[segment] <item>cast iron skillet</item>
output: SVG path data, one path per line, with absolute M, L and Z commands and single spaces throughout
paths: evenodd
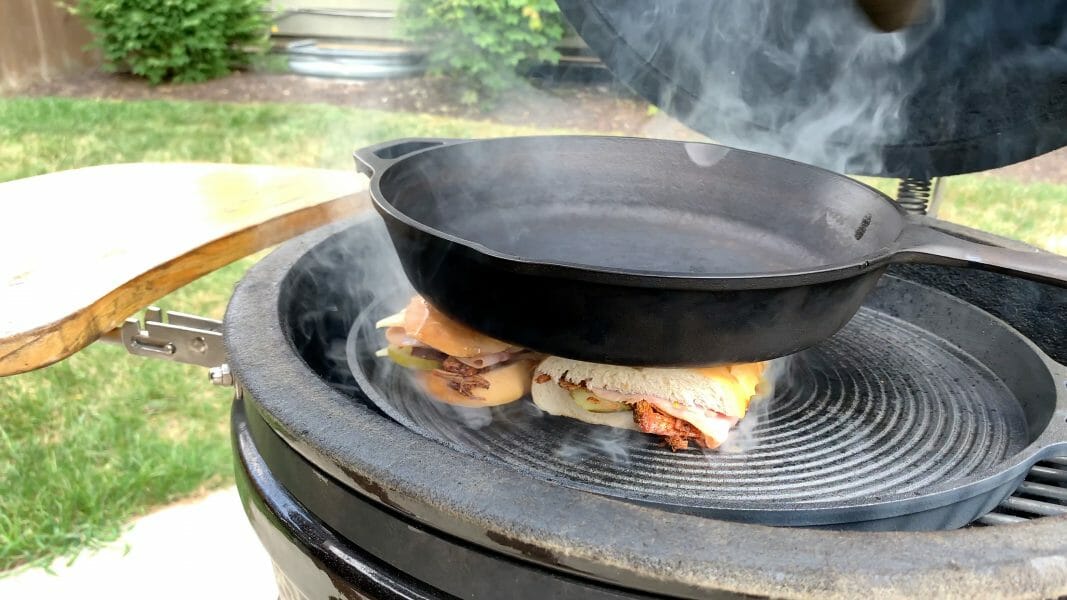
M 922 218 L 905 215 L 888 196 L 842 175 L 793 161 L 723 146 L 632 138 L 563 136 L 516 138 L 477 141 L 404 139 L 357 150 L 358 169 L 372 176 L 370 186 L 374 206 L 383 217 L 406 274 L 415 289 L 452 318 L 498 338 L 542 352 L 593 362 L 641 366 L 686 366 L 761 360 L 790 354 L 817 343 L 839 330 L 852 317 L 890 262 L 921 262 L 986 269 L 1067 286 L 1067 259 L 1046 253 L 1014 251 L 969 242 L 927 226 Z

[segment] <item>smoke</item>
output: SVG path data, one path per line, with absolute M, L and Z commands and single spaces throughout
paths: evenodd
M 425 391 L 416 371 L 399 366 L 390 359 L 376 356 L 375 352 L 387 345 L 383 330 L 375 327 L 377 321 L 404 308 L 415 293 L 404 273 L 381 219 L 368 215 L 359 226 L 362 235 L 356 245 L 331 245 L 335 251 L 314 251 L 309 254 L 308 272 L 334 274 L 323 285 L 332 286 L 352 300 L 355 316 L 345 338 L 340 338 L 337 331 L 309 331 L 304 333 L 319 343 L 335 346 L 330 358 L 331 380 L 338 381 L 353 377 L 361 392 L 367 395 L 378 409 L 406 427 L 427 437 L 436 438 L 453 423 L 463 429 L 479 430 L 494 421 L 493 409 L 461 407 L 436 401 Z M 309 313 L 310 321 L 321 320 L 323 316 Z M 338 348 L 337 341 L 343 341 L 343 346 Z
M 773 408 L 778 389 L 793 380 L 792 367 L 795 356 L 786 356 L 768 362 L 762 378 L 757 388 L 757 394 L 750 403 L 747 413 L 734 428 L 726 442 L 719 447 L 718 452 L 730 454 L 744 454 L 759 445 L 758 429 L 761 423 L 765 422 Z
M 901 140 L 905 132 L 905 104 L 923 80 L 922 74 L 898 68 L 939 27 L 944 13 L 940 2 L 934 2 L 925 22 L 893 34 L 875 32 L 849 2 L 782 2 L 766 0 L 746 2 L 649 2 L 643 12 L 625 10 L 607 17 L 626 42 L 617 52 L 635 51 L 641 61 L 622 61 L 622 79 L 639 82 L 650 71 L 659 71 L 672 82 L 658 88 L 658 104 L 722 144 L 773 154 L 839 171 L 879 172 L 882 167 L 881 146 Z
M 593 457 L 623 468 L 631 465 L 631 450 L 640 445 L 640 440 L 636 440 L 632 431 L 605 426 L 581 424 L 587 430 L 579 432 L 574 431 L 560 438 L 555 454 L 561 460 L 574 463 L 581 462 L 588 458 Z M 566 417 L 553 417 L 543 414 L 544 418 L 562 419 Z

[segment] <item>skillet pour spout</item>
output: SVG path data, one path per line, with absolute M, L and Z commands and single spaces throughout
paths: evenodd
M 991 248 L 939 231 L 934 220 L 909 217 L 887 196 L 846 176 L 794 161 L 718 145 L 620 137 L 550 136 L 483 140 L 403 139 L 364 148 L 355 153 L 358 170 L 371 176 L 370 193 L 412 286 L 449 316 L 491 336 L 541 352 L 592 362 L 636 366 L 692 366 L 765 360 L 794 353 L 832 336 L 853 316 L 891 262 L 921 262 L 992 270 L 1067 287 L 1067 259 L 1046 253 Z

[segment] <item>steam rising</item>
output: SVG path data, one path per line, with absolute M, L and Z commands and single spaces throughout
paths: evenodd
M 761 381 L 757 388 L 757 396 L 752 399 L 745 417 L 740 421 L 732 431 L 729 438 L 717 451 L 732 454 L 741 454 L 749 451 L 756 447 L 759 443 L 758 429 L 761 423 L 765 422 L 773 407 L 775 398 L 779 387 L 789 382 L 792 375 L 791 368 L 793 364 L 793 356 L 787 356 L 768 362 Z
M 624 22 L 624 16 L 613 16 L 613 23 L 641 57 L 655 57 L 657 67 L 667 68 L 674 85 L 660 90 L 659 104 L 685 118 L 698 114 L 701 128 L 710 129 L 716 142 L 777 155 L 842 172 L 878 172 L 883 164 L 880 146 L 900 141 L 905 132 L 904 106 L 922 80 L 922 74 L 896 68 L 939 27 L 944 13 L 941 3 L 935 1 L 925 23 L 894 34 L 875 33 L 847 3 L 780 2 L 769 0 L 750 2 L 713 2 L 701 7 L 692 2 L 648 3 L 645 13 Z M 703 10 L 699 15 L 679 14 L 679 11 Z M 631 63 L 622 69 L 648 69 Z M 825 67 L 813 76 L 813 64 Z M 633 73 L 620 73 L 625 79 Z

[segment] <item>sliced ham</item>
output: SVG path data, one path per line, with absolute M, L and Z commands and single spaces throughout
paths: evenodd
M 705 444 L 710 448 L 716 448 L 726 440 L 732 427 L 740 420 L 735 417 L 729 417 L 715 411 L 693 408 L 659 399 L 647 399 L 650 403 L 658 410 L 692 424 L 705 436 Z
M 477 368 L 487 368 L 511 359 L 516 354 L 510 351 L 504 351 L 491 354 L 482 355 L 474 357 L 454 357 L 459 361 L 469 366 Z
M 451 319 L 430 305 L 420 296 L 415 296 L 404 311 L 404 328 L 408 335 L 444 353 L 458 358 L 465 357 L 480 357 L 506 351 L 510 345 L 474 330 Z
M 406 334 L 404 327 L 389 327 L 385 333 L 387 341 L 390 345 L 397 347 L 407 347 L 426 346 L 418 340 Z
M 509 348 L 507 351 L 474 357 L 454 357 L 459 361 L 470 366 L 478 368 L 488 368 L 508 361 L 529 360 L 539 360 L 542 355 L 519 348 Z
M 420 376 L 428 392 L 437 399 L 445 402 L 467 406 L 491 406 L 517 400 L 529 390 L 536 355 L 480 333 L 454 321 L 441 313 L 419 296 L 415 296 L 404 310 L 378 321 L 376 327 L 386 329 L 385 336 L 390 347 L 409 349 L 411 356 L 442 362 L 440 367 Z M 379 356 L 390 356 L 389 349 L 384 349 Z

